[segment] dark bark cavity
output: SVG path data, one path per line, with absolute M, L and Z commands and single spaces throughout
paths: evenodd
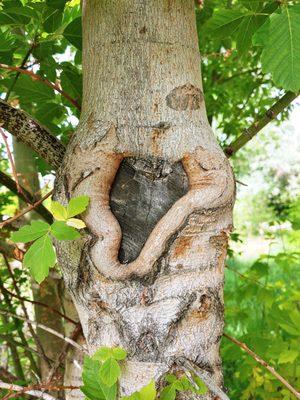
M 119 255 L 120 262 L 131 262 L 138 256 L 144 244 L 152 230 L 161 217 L 165 214 L 174 203 L 188 191 L 188 184 L 186 175 L 180 162 L 175 164 L 171 165 L 161 160 L 144 160 L 133 158 L 127 158 L 122 162 L 113 185 L 111 193 L 110 206 L 120 225 L 122 230 L 122 240 Z

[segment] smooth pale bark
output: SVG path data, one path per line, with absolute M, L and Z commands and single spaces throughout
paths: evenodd
M 223 329 L 223 273 L 228 236 L 232 226 L 232 210 L 234 198 L 234 179 L 228 161 L 218 145 L 207 120 L 201 81 L 200 62 L 193 1 L 179 0 L 111 0 L 107 1 L 85 0 L 83 4 L 83 52 L 84 94 L 81 120 L 67 151 L 56 181 L 55 198 L 64 203 L 72 197 L 84 194 L 90 196 L 90 205 L 83 218 L 88 226 L 85 235 L 76 241 L 56 244 L 59 261 L 63 269 L 65 282 L 73 297 L 82 325 L 87 344 L 91 353 L 101 346 L 122 346 L 129 352 L 129 361 L 124 365 L 121 383 L 121 394 L 130 394 L 145 385 L 153 378 L 158 382 L 166 372 L 180 370 L 176 363 L 178 356 L 187 358 L 209 373 L 217 386 L 222 386 L 222 374 L 219 353 L 219 344 Z M 203 396 L 184 395 L 180 398 L 192 398 L 213 399 L 216 395 L 209 393 Z

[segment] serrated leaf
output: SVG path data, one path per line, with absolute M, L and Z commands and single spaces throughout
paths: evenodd
M 99 372 L 99 376 L 100 378 L 104 383 L 105 384 L 110 387 L 117 382 L 121 372 L 120 367 L 116 360 L 112 358 L 108 358 L 102 365 Z
M 37 220 L 39 221 L 32 221 L 31 225 L 26 225 L 21 228 L 17 231 L 12 233 L 11 238 L 12 242 L 21 242 L 25 243 L 30 242 L 39 238 L 44 235 L 48 232 L 50 228 L 49 224 L 43 221 Z
M 286 6 L 282 8 L 280 13 L 274 13 L 270 16 L 269 27 L 269 37 L 264 46 L 261 59 L 262 67 L 264 73 L 270 73 L 274 82 L 277 86 L 288 90 L 297 92 L 300 88 L 300 9 L 299 5 L 288 7 Z
M 55 265 L 56 259 L 56 255 L 50 238 L 48 235 L 44 235 L 33 243 L 29 249 L 26 253 L 24 259 L 24 265 L 30 269 L 30 273 L 37 282 L 40 283 L 47 277 L 49 273 L 49 269 Z
M 67 207 L 67 217 L 70 218 L 79 214 L 86 210 L 87 207 L 89 202 L 89 197 L 87 196 L 78 196 L 80 197 L 72 198 L 70 201 Z
M 81 17 L 79 17 L 75 19 L 65 28 L 63 35 L 71 44 L 77 48 L 77 49 L 82 50 L 82 28 Z
M 75 218 L 71 218 L 66 221 L 67 225 L 73 227 L 77 229 L 82 229 L 86 227 L 86 225 L 82 220 Z
M 55 221 L 51 226 L 51 232 L 56 239 L 61 240 L 74 240 L 80 237 L 80 233 L 75 229 L 73 227 L 66 225 L 68 224 L 64 221 Z
M 63 205 L 56 201 L 52 201 L 51 204 L 51 211 L 55 219 L 61 221 L 65 221 L 67 218 L 67 210 Z

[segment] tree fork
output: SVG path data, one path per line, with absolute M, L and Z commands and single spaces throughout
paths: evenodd
M 56 242 L 57 253 L 66 284 L 71 293 L 77 309 L 90 354 L 101 346 L 122 346 L 130 353 L 121 380 L 121 395 L 128 395 L 146 385 L 153 378 L 158 382 L 166 372 L 177 368 L 173 362 L 181 356 L 190 360 L 208 373 L 216 386 L 222 387 L 222 376 L 219 353 L 219 344 L 223 330 L 223 273 L 228 236 L 232 226 L 232 210 L 234 199 L 234 179 L 228 160 L 218 145 L 207 120 L 201 81 L 200 62 L 193 1 L 173 0 L 133 1 L 105 1 L 87 0 L 82 3 L 83 25 L 83 51 L 84 91 L 81 120 L 69 146 L 56 179 L 55 198 L 65 204 L 72 197 L 84 194 L 90 196 L 90 205 L 83 217 L 87 225 L 86 235 L 74 242 Z M 214 399 L 214 394 L 210 393 L 193 399 Z

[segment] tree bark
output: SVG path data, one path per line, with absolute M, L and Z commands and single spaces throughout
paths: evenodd
M 158 382 L 166 372 L 181 369 L 175 364 L 178 358 L 185 357 L 209 373 L 217 386 L 222 387 L 222 377 L 219 344 L 223 329 L 223 273 L 228 236 L 232 226 L 232 210 L 234 199 L 234 179 L 228 160 L 218 145 L 207 120 L 201 81 L 200 61 L 193 0 L 109 1 L 84 0 L 82 4 L 83 18 L 83 53 L 84 93 L 81 120 L 67 151 L 55 184 L 55 198 L 65 204 L 70 198 L 85 194 L 90 197 L 90 205 L 83 218 L 87 225 L 86 234 L 75 242 L 56 243 L 59 262 L 62 267 L 65 281 L 76 305 L 90 353 L 102 346 L 121 346 L 129 352 L 129 359 L 123 367 L 120 395 L 128 395 L 144 386 L 153 378 Z M 190 399 L 212 399 L 217 397 L 212 393 Z

